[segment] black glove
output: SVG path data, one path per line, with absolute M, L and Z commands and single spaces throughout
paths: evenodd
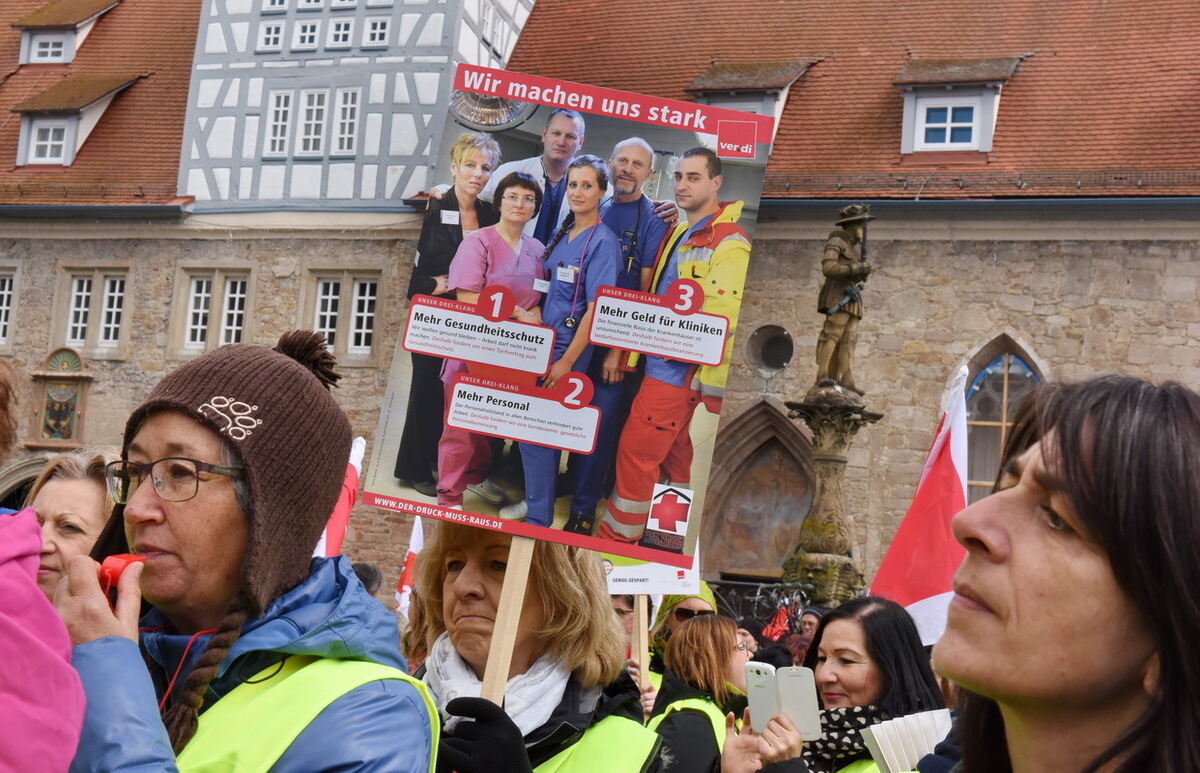
M 439 746 L 438 771 L 456 771 L 460 773 L 533 773 L 521 731 L 501 707 L 483 698 L 457 698 L 447 703 L 446 712 L 455 716 L 473 718 L 473 722 L 466 721 L 458 723 L 453 734 L 443 734 Z

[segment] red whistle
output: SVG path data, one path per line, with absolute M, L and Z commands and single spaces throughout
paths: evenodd
M 134 563 L 144 563 L 146 559 L 142 556 L 131 554 L 117 554 L 105 558 L 99 568 L 98 575 L 100 583 L 106 594 L 112 589 L 116 588 L 119 577 L 128 566 Z

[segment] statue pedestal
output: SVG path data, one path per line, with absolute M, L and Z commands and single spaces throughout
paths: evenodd
M 851 557 L 851 538 L 844 507 L 843 482 L 848 450 L 857 431 L 865 425 L 879 421 L 883 414 L 868 411 L 860 395 L 834 384 L 813 386 L 801 402 L 786 402 L 790 418 L 802 418 L 812 431 L 816 477 L 815 493 L 810 512 L 802 526 L 798 543 L 783 565 L 783 581 L 813 585 L 809 594 L 811 602 L 823 606 L 834 606 L 859 594 L 866 585 L 863 576 Z

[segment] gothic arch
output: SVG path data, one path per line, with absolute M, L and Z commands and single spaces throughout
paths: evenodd
M 815 477 L 811 442 L 794 422 L 770 402 L 760 401 L 743 412 L 720 430 L 715 441 L 712 473 L 708 481 L 707 500 L 700 538 L 701 566 L 705 577 L 717 577 L 721 571 L 758 571 L 778 569 L 798 538 L 799 529 L 811 506 Z
M 1021 336 L 1011 329 L 1006 328 L 985 342 L 972 349 L 959 361 L 958 366 L 965 365 L 969 368 L 968 383 L 982 369 L 997 357 L 1005 353 L 1010 353 L 1019 357 L 1027 363 L 1042 381 L 1053 380 L 1049 363 L 1045 362 Z M 949 375 L 946 385 L 948 389 L 958 368 L 956 366 Z
M 46 457 L 42 454 L 36 454 L 17 460 L 0 470 L 0 500 L 6 499 L 21 487 L 34 479 L 46 464 Z

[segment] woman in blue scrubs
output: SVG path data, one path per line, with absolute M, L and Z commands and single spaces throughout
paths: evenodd
M 586 372 L 591 354 L 587 333 L 590 328 L 594 301 L 601 286 L 615 285 L 620 261 L 620 245 L 617 235 L 599 220 L 599 205 L 608 187 L 608 170 L 603 160 L 593 155 L 580 155 L 568 167 L 566 199 L 571 211 L 549 245 L 544 260 L 549 285 L 542 311 L 543 323 L 556 329 L 556 337 L 549 370 L 540 385 L 552 390 L 568 372 Z M 526 501 L 501 510 L 500 516 L 517 521 L 523 517 L 532 524 L 549 527 L 553 522 L 556 477 L 559 469 L 561 450 L 522 442 L 520 447 L 524 469 Z

